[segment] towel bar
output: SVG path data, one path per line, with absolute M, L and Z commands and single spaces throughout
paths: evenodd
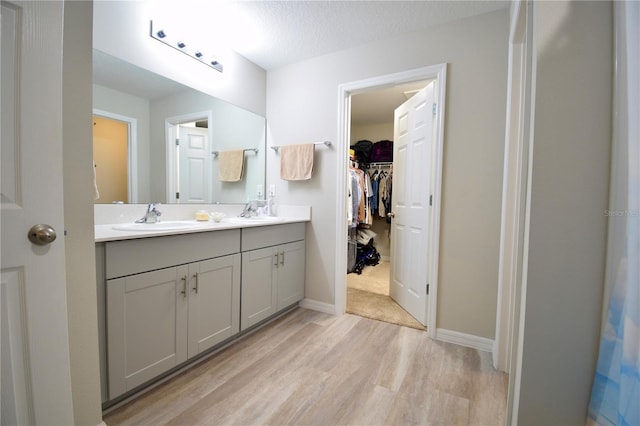
M 247 151 L 252 151 L 256 154 L 258 153 L 259 149 L 257 148 L 254 148 L 250 149 L 245 149 L 243 150 L 246 154 Z M 214 158 L 217 158 L 219 154 L 219 151 L 213 151 L 212 153 L 214 156 Z
M 322 142 L 314 143 L 314 145 L 324 145 L 328 147 L 329 147 L 333 144 L 332 143 L 331 141 L 324 141 Z M 278 153 L 280 146 L 271 146 L 270 148 L 274 150 L 277 154 Z

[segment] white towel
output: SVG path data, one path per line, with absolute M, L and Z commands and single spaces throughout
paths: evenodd
M 289 145 L 280 147 L 281 167 L 280 176 L 281 174 L 281 179 L 293 181 L 298 180 L 309 180 L 311 177 L 313 168 L 314 152 L 314 143 L 309 143 L 307 144 L 303 144 Z
M 219 180 L 225 182 L 236 182 L 242 180 L 244 165 L 244 150 L 239 150 L 220 151 L 219 155 Z

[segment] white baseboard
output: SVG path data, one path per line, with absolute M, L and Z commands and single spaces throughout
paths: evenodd
M 298 303 L 300 307 L 329 314 L 332 315 L 336 315 L 336 308 L 334 304 L 329 304 L 305 298 Z
M 97 425 L 95 426 L 107 426 L 105 422 L 103 421 L 102 421 Z
M 435 339 L 445 342 L 452 343 L 475 349 L 488 352 L 492 352 L 494 345 L 494 340 L 450 330 L 437 328 L 436 331 Z

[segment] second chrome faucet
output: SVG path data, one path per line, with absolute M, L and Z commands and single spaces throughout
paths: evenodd
M 160 203 L 149 203 L 147 207 L 147 211 L 142 219 L 136 220 L 136 223 L 155 223 L 160 222 L 159 216 L 163 215 L 160 210 Z

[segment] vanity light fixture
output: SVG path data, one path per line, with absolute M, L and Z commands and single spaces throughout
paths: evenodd
M 177 50 L 186 54 L 202 63 L 211 67 L 220 72 L 223 72 L 223 66 L 214 55 L 207 57 L 201 50 L 195 49 L 191 49 L 189 45 L 183 40 L 174 38 L 163 29 L 154 28 L 154 23 L 152 19 L 150 22 L 150 36 L 155 39 Z

